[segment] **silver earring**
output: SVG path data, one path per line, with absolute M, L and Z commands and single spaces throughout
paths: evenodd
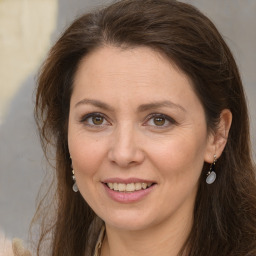
M 72 174 L 72 178 L 74 182 L 74 183 L 72 187 L 72 188 L 74 192 L 78 192 L 79 189 L 78 188 L 76 181 L 75 175 L 75 171 L 73 169 L 73 164 L 71 163 L 72 172 L 73 176 Z M 72 159 L 72 157 L 70 156 L 71 161 Z
M 217 158 L 215 154 L 214 156 L 214 160 L 210 167 L 210 169 L 208 173 L 207 174 L 206 182 L 207 184 L 211 184 L 215 182 L 214 181 L 216 180 L 216 174 L 214 170 L 215 170 L 215 165 L 217 161 Z
M 75 174 L 74 170 L 72 170 L 72 174 L 73 174 L 72 178 L 74 182 L 73 187 L 72 188 L 74 192 L 78 192 L 79 189 L 78 188 L 76 181 Z

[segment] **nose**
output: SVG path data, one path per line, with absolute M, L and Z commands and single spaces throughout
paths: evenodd
M 123 125 L 121 128 L 121 126 L 117 128 L 115 132 L 112 134 L 111 139 L 110 148 L 108 153 L 108 157 L 111 162 L 117 165 L 122 168 L 127 168 L 132 166 L 141 164 L 144 161 L 145 157 L 144 151 L 142 149 L 142 145 L 138 138 L 139 138 L 138 131 L 131 126 L 127 125 Z

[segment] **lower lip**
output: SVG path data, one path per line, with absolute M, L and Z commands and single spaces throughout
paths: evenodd
M 103 182 L 103 184 L 108 196 L 115 201 L 119 202 L 120 203 L 129 203 L 136 202 L 141 200 L 145 197 L 150 193 L 151 193 L 155 186 L 156 185 L 153 185 L 150 187 L 146 189 L 144 189 L 132 192 L 123 192 L 115 191 L 111 189 L 105 184 Z

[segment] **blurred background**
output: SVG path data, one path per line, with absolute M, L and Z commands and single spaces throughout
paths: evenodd
M 27 239 L 29 225 L 34 213 L 36 196 L 46 171 L 46 166 L 40 144 L 33 117 L 34 93 L 37 70 L 44 59 L 50 47 L 73 19 L 84 12 L 111 2 L 106 0 L 0 0 L 0 228 L 9 238 L 16 237 Z M 254 157 L 256 150 L 256 41 L 256 0 L 182 0 L 196 6 L 212 20 L 220 31 L 233 52 L 239 66 L 248 99 L 251 121 L 251 129 Z

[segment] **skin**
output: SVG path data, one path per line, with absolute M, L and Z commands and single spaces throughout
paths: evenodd
M 102 255 L 176 255 L 184 242 L 191 228 L 192 222 L 192 216 L 199 178 L 204 162 L 212 163 L 214 153 L 219 157 L 225 145 L 232 117 L 228 109 L 222 112 L 219 128 L 214 134 L 208 132 L 203 106 L 194 92 L 189 78 L 166 58 L 151 49 L 144 47 L 129 49 L 123 49 L 109 46 L 105 46 L 91 53 L 82 60 L 75 76 L 74 89 L 71 97 L 68 135 L 69 147 L 78 187 L 81 194 L 97 215 L 105 221 L 106 227 L 106 234 L 102 250 Z M 135 178 L 153 181 L 155 185 L 148 195 L 137 201 L 129 203 L 118 202 L 109 197 L 102 182 L 107 179 L 116 177 L 124 179 Z M 152 115 L 157 115 L 158 119 Z

